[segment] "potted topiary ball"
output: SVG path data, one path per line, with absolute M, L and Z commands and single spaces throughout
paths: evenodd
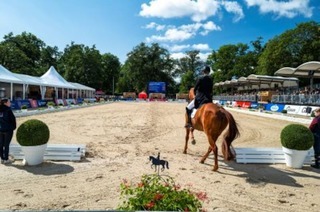
M 314 142 L 314 138 L 312 133 L 309 129 L 309 128 L 303 125 L 299 124 L 290 124 L 288 125 L 282 129 L 280 137 L 283 151 L 285 155 L 286 165 L 293 168 L 301 168 L 310 148 L 312 147 Z
M 31 119 L 26 121 L 19 126 L 16 133 L 16 138 L 17 142 L 21 145 L 22 151 L 24 154 L 25 159 L 25 163 L 29 165 L 37 165 L 43 162 L 44 157 L 44 153 L 46 149 L 47 145 L 48 140 L 49 142 L 50 132 L 48 126 L 43 122 L 39 120 L 35 119 Z

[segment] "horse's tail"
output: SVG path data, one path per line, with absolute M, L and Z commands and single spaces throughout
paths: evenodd
M 166 163 L 166 168 L 169 169 L 169 164 L 167 160 Z
M 237 124 L 232 114 L 223 108 L 220 110 L 224 113 L 228 121 L 228 125 L 229 125 L 227 133 L 224 137 L 224 139 L 222 145 L 222 151 L 225 160 L 233 160 L 236 156 L 235 150 L 231 151 L 232 146 L 231 145 L 232 141 L 239 136 L 240 136 L 240 132 L 239 132 Z

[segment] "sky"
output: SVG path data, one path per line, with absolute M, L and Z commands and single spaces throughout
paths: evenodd
M 294 28 L 300 23 L 310 21 L 320 22 L 320 0 L 314 0 L 188 0 L 61 0 L 0 0 L 0 41 L 3 41 L 3 37 L 11 32 L 16 36 L 24 32 L 33 34 L 50 46 L 57 46 L 61 52 L 72 42 L 90 47 L 95 46 L 101 54 L 110 53 L 118 57 L 122 65 L 127 58 L 127 54 L 143 42 L 147 44 L 158 43 L 169 51 L 173 58 L 180 58 L 185 56 L 186 51 L 199 50 L 201 59 L 205 60 L 212 50 L 217 50 L 224 45 L 242 43 L 249 44 L 261 36 L 264 43 L 290 29 Z

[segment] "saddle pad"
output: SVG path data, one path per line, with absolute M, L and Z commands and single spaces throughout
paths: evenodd
M 192 109 L 191 118 L 195 118 L 194 117 L 197 111 L 197 109 Z

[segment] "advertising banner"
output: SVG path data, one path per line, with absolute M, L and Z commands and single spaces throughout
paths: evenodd
M 270 104 L 266 104 L 265 107 L 266 110 L 274 112 L 281 112 L 285 107 L 285 105 L 283 104 L 276 104 L 268 103 Z
M 166 93 L 166 83 L 164 82 L 149 82 L 148 89 L 148 93 Z
M 287 113 L 290 114 L 298 114 L 299 110 L 300 110 L 300 106 L 296 105 L 285 105 L 285 108 L 283 109 L 287 110 Z

